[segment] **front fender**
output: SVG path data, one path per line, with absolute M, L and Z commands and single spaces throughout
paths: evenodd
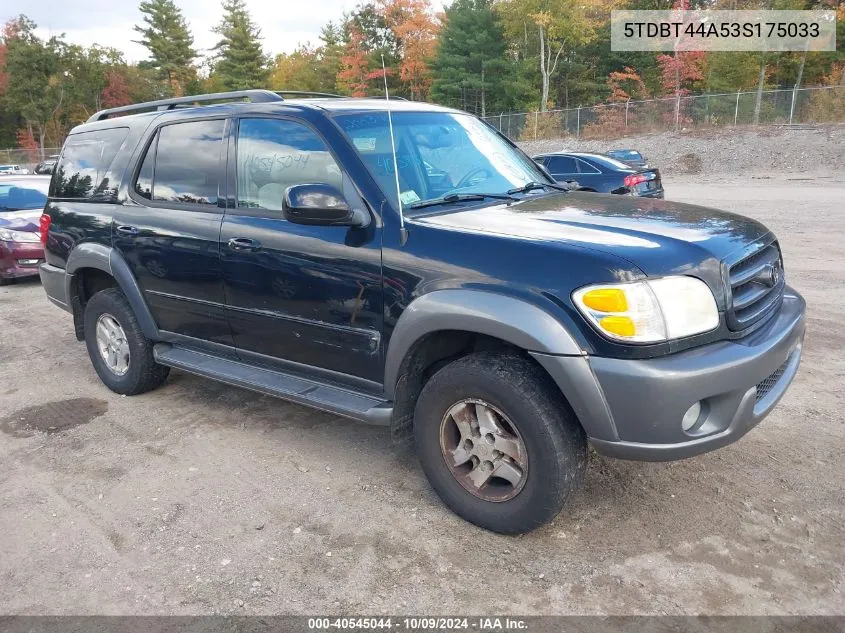
M 432 332 L 451 330 L 471 332 L 498 338 L 526 351 L 557 355 L 580 356 L 584 353 L 564 325 L 548 312 L 539 307 L 513 297 L 479 290 L 461 289 L 447 289 L 434 291 L 416 299 L 405 309 L 392 333 L 386 355 L 384 389 L 387 399 L 393 399 L 401 365 L 412 346 L 424 336 Z

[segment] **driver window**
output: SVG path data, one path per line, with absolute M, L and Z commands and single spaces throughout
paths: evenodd
M 310 128 L 294 121 L 277 119 L 244 118 L 239 121 L 237 148 L 237 207 L 242 208 L 256 208 L 281 211 L 284 192 L 292 185 L 311 183 L 325 183 L 342 190 L 342 173 L 322 139 Z

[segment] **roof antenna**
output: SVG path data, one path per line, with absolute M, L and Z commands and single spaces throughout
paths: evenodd
M 397 155 L 392 120 L 392 116 L 389 101 L 389 96 L 384 55 L 381 56 L 385 94 L 385 100 L 387 107 L 388 119 L 393 160 L 395 180 L 398 204 L 400 228 L 400 244 L 404 246 L 407 241 L 408 233 L 404 225 L 403 207 L 400 182 L 399 180 Z

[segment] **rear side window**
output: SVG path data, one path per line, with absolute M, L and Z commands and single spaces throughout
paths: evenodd
M 567 156 L 554 156 L 549 158 L 548 163 L 548 170 L 553 175 L 561 175 L 578 173 L 578 171 L 575 160 L 571 157 Z
M 134 187 L 136 194 L 154 201 L 181 204 L 217 205 L 219 193 L 220 167 L 220 154 L 225 121 L 221 120 L 196 121 L 167 125 L 160 128 L 148 149 L 140 168 Z
M 600 170 L 591 165 L 585 161 L 579 159 L 577 162 L 580 174 L 592 174 L 601 173 Z
M 87 199 L 110 199 L 115 195 L 118 185 L 118 178 L 110 170 L 115 157 L 128 134 L 128 128 L 120 127 L 80 133 L 69 136 L 66 142 L 53 177 L 50 194 L 56 198 Z

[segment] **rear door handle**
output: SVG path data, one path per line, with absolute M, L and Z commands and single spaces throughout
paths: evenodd
M 248 238 L 230 238 L 227 245 L 233 250 L 240 251 L 257 251 L 262 247 L 259 241 Z
M 137 227 L 124 225 L 116 227 L 116 232 L 122 235 L 134 236 L 139 234 L 140 231 Z

